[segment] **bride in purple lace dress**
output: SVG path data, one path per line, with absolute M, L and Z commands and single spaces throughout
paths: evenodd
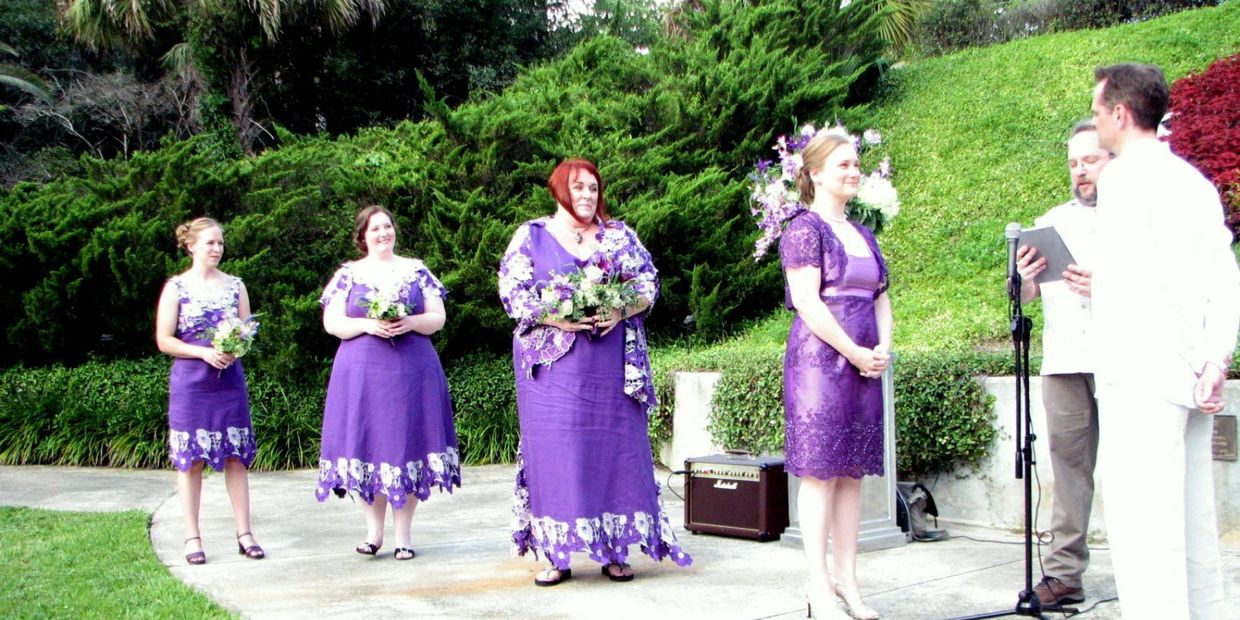
M 523 223 L 517 230 L 503 258 L 499 273 L 499 293 L 507 313 L 518 321 L 512 345 L 521 435 L 512 533 L 515 554 L 541 553 L 551 565 L 534 578 L 536 585 L 551 586 L 571 578 L 570 553 L 581 551 L 602 565 L 602 574 L 613 581 L 631 581 L 634 572 L 627 562 L 628 546 L 636 544 L 655 561 L 669 558 L 682 567 L 691 563 L 691 557 L 681 550 L 660 501 L 647 432 L 647 414 L 655 405 L 643 319 L 658 295 L 658 278 L 650 256 L 630 227 L 608 217 L 601 179 L 594 164 L 584 160 L 567 160 L 556 168 L 547 184 L 558 206 L 554 215 Z M 553 273 L 572 273 L 594 256 L 617 266 L 636 285 L 639 300 L 624 310 L 575 322 L 544 317 L 539 295 Z
M 883 445 L 881 376 L 889 361 L 892 321 L 885 264 L 871 230 L 846 219 L 846 203 L 857 194 L 860 175 L 858 155 L 849 138 L 823 132 L 812 139 L 803 151 L 803 165 L 796 178 L 801 198 L 810 208 L 790 221 L 780 241 L 780 254 L 786 280 L 786 305 L 796 311 L 785 353 L 786 470 L 801 478 L 798 507 L 809 571 L 808 599 L 818 616 L 847 618 L 834 604 L 831 592 L 843 599 L 854 619 L 875 619 L 879 615 L 862 601 L 856 581 L 856 558 L 860 519 L 861 477 L 883 474 Z M 832 541 L 833 568 L 827 568 L 828 540 Z
M 376 555 L 382 545 L 387 506 L 391 504 L 396 542 L 394 558 L 407 561 L 415 556 L 411 541 L 411 521 L 418 502 L 429 498 L 432 487 L 450 492 L 461 483 L 458 447 L 446 377 L 430 337 L 443 327 L 446 317 L 443 300 L 447 291 L 421 261 L 395 254 L 397 232 L 390 212 L 379 206 L 368 206 L 357 213 L 353 242 L 366 256 L 344 264 L 333 275 L 322 296 L 324 330 L 341 340 L 333 362 L 324 411 L 317 499 L 322 502 L 333 492 L 342 497 L 351 489 L 362 499 L 367 528 L 366 538 L 355 550 L 362 555 Z
M 248 477 L 247 471 L 256 454 L 246 381 L 241 361 L 213 347 L 209 333 L 223 318 L 247 319 L 250 315 L 249 297 L 242 280 L 218 270 L 224 251 L 222 229 L 214 219 L 202 217 L 177 227 L 178 246 L 188 252 L 193 262 L 188 270 L 167 280 L 158 303 L 156 321 L 156 342 L 160 351 L 174 357 L 169 380 L 169 456 L 178 471 L 177 484 L 185 525 L 186 562 L 193 565 L 207 562 L 198 525 L 204 464 L 225 472 L 225 483 L 233 509 L 239 551 L 251 559 L 263 559 L 264 553 L 251 534 Z

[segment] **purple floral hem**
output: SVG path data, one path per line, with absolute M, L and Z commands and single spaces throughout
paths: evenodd
M 228 427 L 223 432 L 196 428 L 193 432 L 185 431 L 169 430 L 169 457 L 174 467 L 181 472 L 189 471 L 195 461 L 203 461 L 217 471 L 222 471 L 228 458 L 236 458 L 248 469 L 255 459 L 257 448 L 250 428 Z
M 883 449 L 883 424 L 865 425 L 859 423 L 853 425 L 849 433 L 836 433 L 822 432 L 810 433 L 805 436 L 795 432 L 787 432 L 786 439 L 785 472 L 798 477 L 811 477 L 823 480 L 838 477 L 861 478 L 868 475 L 884 476 Z M 836 455 L 832 458 L 815 458 L 824 451 L 805 448 L 797 449 L 801 442 L 809 442 L 818 446 L 831 445 L 824 453 Z
M 432 486 L 451 493 L 454 487 L 460 488 L 461 484 L 459 456 L 455 448 L 448 447 L 446 453 L 429 453 L 424 461 L 410 461 L 403 467 L 382 463 L 377 464 L 354 459 L 339 458 L 334 464 L 330 461 L 320 459 L 318 487 L 315 495 L 319 502 L 324 502 L 333 491 L 341 496 L 351 490 L 369 504 L 373 502 L 377 494 L 385 495 L 395 508 L 402 508 L 411 494 L 419 501 L 428 500 Z
M 519 466 L 514 499 L 512 527 L 513 555 L 523 556 L 532 551 L 537 559 L 539 552 L 559 570 L 569 569 L 571 553 L 581 551 L 586 551 L 591 559 L 601 564 L 626 562 L 630 545 L 638 544 L 643 552 L 656 561 L 669 558 L 677 565 L 683 567 L 692 565 L 692 557 L 680 548 L 660 499 L 658 515 L 638 511 L 631 514 L 604 513 L 595 517 L 579 517 L 572 523 L 558 521 L 550 517 L 534 517 L 530 508 L 528 488 L 524 473 L 524 466 L 518 453 Z

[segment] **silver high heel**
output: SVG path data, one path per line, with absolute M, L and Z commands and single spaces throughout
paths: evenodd
M 848 609 L 848 616 L 855 620 L 878 620 L 880 616 L 877 611 L 867 605 L 862 599 L 859 592 L 857 590 L 844 587 L 837 583 L 834 586 L 835 595 L 844 602 Z

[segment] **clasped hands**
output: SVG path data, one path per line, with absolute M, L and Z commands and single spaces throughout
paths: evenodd
M 202 347 L 200 358 L 214 368 L 221 371 L 228 368 L 237 360 L 233 354 L 225 353 L 213 347 Z
M 1044 257 L 1036 258 L 1037 248 L 1021 245 L 1017 251 L 1017 270 L 1023 281 L 1031 282 L 1046 269 L 1048 260 Z M 1092 270 L 1083 268 L 1075 264 L 1069 264 L 1062 274 L 1065 283 L 1072 292 L 1084 297 L 1091 297 L 1092 289 Z
M 890 362 L 890 345 L 880 344 L 873 348 L 857 347 L 852 355 L 848 357 L 850 363 L 856 367 L 863 378 L 880 378 Z
M 602 317 L 595 316 L 587 317 L 575 322 L 562 319 L 546 319 L 542 321 L 544 324 L 556 327 L 565 331 L 575 332 L 580 331 L 596 331 L 598 336 L 605 336 L 617 325 L 623 321 L 623 314 L 617 309 Z
M 414 316 L 405 316 L 400 318 L 391 320 L 375 319 L 368 319 L 368 323 L 365 330 L 368 334 L 379 337 L 390 339 L 403 334 L 413 331 L 414 327 Z

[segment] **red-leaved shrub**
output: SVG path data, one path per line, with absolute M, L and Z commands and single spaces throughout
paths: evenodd
M 1187 76 L 1173 83 L 1170 93 L 1172 113 L 1170 142 L 1172 150 L 1195 166 L 1217 186 L 1222 200 L 1227 220 L 1235 239 L 1240 235 L 1240 54 L 1215 61 L 1203 73 Z

